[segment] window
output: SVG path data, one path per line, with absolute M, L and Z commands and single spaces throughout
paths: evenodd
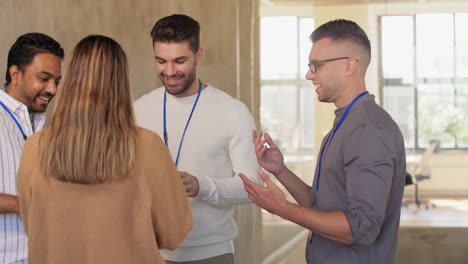
M 305 79 L 309 54 L 311 43 L 308 39 L 314 27 L 313 19 L 294 16 L 277 16 L 273 17 L 261 17 L 260 39 L 261 43 L 260 49 L 261 71 L 261 105 L 260 114 L 262 129 L 268 131 L 286 156 L 312 155 L 314 143 L 314 97 L 312 84 Z
M 306 182 L 310 184 L 313 177 L 313 161 L 314 133 L 315 89 L 311 82 L 305 79 L 311 43 L 308 39 L 314 28 L 313 18 L 300 17 L 294 16 L 265 16 L 260 19 L 260 67 L 261 94 L 260 117 L 262 129 L 270 134 L 284 155 L 286 164 L 289 168 Z M 291 246 L 301 236 L 306 237 L 305 231 L 299 226 L 263 210 L 263 241 L 271 241 L 263 244 L 263 263 L 280 263 L 277 253 Z M 296 202 L 283 186 L 277 182 L 289 201 Z M 280 257 L 281 261 L 289 261 Z M 272 177 L 273 181 L 277 180 Z
M 468 150 L 468 127 L 467 122 L 468 106 L 468 36 L 462 28 L 468 21 L 468 13 L 441 13 L 437 14 L 421 14 L 409 16 L 384 16 L 380 17 L 381 37 L 381 91 L 383 107 L 388 111 L 399 125 L 405 139 L 406 148 L 422 149 L 426 148 L 430 140 L 440 140 L 442 149 L 461 149 Z

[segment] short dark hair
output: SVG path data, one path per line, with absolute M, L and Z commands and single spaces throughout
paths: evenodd
M 41 33 L 28 33 L 18 37 L 14 44 L 11 47 L 8 54 L 7 62 L 7 66 L 5 78 L 5 87 L 10 84 L 11 80 L 9 69 L 12 65 L 16 65 L 21 72 L 33 61 L 34 57 L 38 54 L 45 53 L 49 53 L 57 56 L 62 59 L 64 58 L 64 51 L 58 42 L 49 36 Z
M 162 42 L 166 43 L 177 42 L 175 43 L 186 41 L 189 43 L 191 50 L 195 53 L 199 50 L 200 44 L 200 26 L 198 22 L 191 17 L 183 14 L 172 14 L 174 15 L 167 16 L 157 21 L 151 31 L 151 35 L 153 43 L 158 42 Z
M 371 54 L 371 47 L 370 42 L 367 35 L 363 29 L 356 23 L 352 21 L 343 19 L 336 19 L 323 24 L 313 31 L 310 37 L 311 41 L 314 43 L 324 38 L 330 38 L 337 41 L 344 40 L 353 42 L 363 47 L 368 53 L 370 60 Z

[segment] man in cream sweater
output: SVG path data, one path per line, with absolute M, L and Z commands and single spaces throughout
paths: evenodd
M 251 138 L 252 130 L 256 128 L 252 116 L 244 104 L 216 88 L 199 80 L 196 69 L 203 56 L 203 51 L 199 43 L 200 26 L 198 22 L 186 15 L 176 14 L 160 19 L 151 30 L 156 68 L 158 74 L 164 86 L 141 97 L 134 104 L 137 121 L 140 126 L 154 131 L 162 137 L 170 151 L 186 189 L 191 204 L 193 215 L 193 228 L 183 243 L 175 251 L 162 251 L 167 263 L 195 263 L 199 264 L 218 263 L 234 263 L 232 240 L 237 236 L 238 230 L 232 217 L 235 205 L 251 202 L 238 175 L 242 173 L 259 184 L 257 173 L 259 168 Z

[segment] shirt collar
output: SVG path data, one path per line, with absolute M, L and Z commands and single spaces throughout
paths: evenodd
M 22 103 L 14 98 L 3 90 L 1 88 L 0 90 L 0 99 L 5 106 L 11 111 L 16 113 L 18 110 L 23 111 L 24 111 L 25 108 L 27 112 L 27 106 Z
M 28 109 L 26 105 L 14 98 L 3 90 L 1 88 L 0 90 L 0 100 L 11 111 L 18 114 L 18 112 L 27 112 L 29 117 Z M 43 113 L 36 113 L 32 114 L 32 116 L 31 121 L 35 124 L 36 128 L 36 132 L 38 129 L 42 128 L 45 122 L 46 117 L 46 113 L 45 112 Z
M 336 126 L 336 125 L 341 117 L 344 113 L 349 104 L 345 106 L 337 109 L 334 111 L 335 117 L 333 125 Z M 361 105 L 364 101 L 373 100 L 374 100 L 375 96 L 372 94 L 366 94 L 358 101 L 356 101 L 355 105 L 352 107 L 358 107 L 358 105 Z

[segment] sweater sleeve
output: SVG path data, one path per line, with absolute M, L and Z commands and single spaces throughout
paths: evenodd
M 346 185 L 348 197 L 348 205 L 345 213 L 350 226 L 353 239 L 353 244 L 368 246 L 373 244 L 380 232 L 385 217 L 390 191 L 399 154 L 397 149 L 398 143 L 394 142 L 391 130 L 387 130 L 376 127 L 376 124 L 368 124 L 356 128 L 352 133 L 345 148 L 345 159 Z
M 192 227 L 192 216 L 185 190 L 181 181 L 178 173 L 167 149 L 163 144 L 160 138 L 154 134 L 152 141 L 151 148 L 153 152 L 148 155 L 151 157 L 160 157 L 159 162 L 154 162 L 147 167 L 151 168 L 148 171 L 149 177 L 155 179 L 152 183 L 153 189 L 152 214 L 153 224 L 157 241 L 159 248 L 174 250 L 185 238 Z
M 252 132 L 255 127 L 254 121 L 249 111 L 245 105 L 241 103 L 241 107 L 233 119 L 229 121 L 230 125 L 226 126 L 226 130 L 229 135 L 229 141 L 227 145 L 230 160 L 233 170 L 233 177 L 222 179 L 200 175 L 196 175 L 200 188 L 198 197 L 211 203 L 220 206 L 242 204 L 251 202 L 240 178 L 237 174 L 242 173 L 257 184 L 261 184 L 258 174 L 259 166 L 255 154 L 254 146 L 252 142 Z
M 28 232 L 28 210 L 30 203 L 32 188 L 32 169 L 37 161 L 37 134 L 30 137 L 26 142 L 23 147 L 20 163 L 17 176 L 17 190 L 19 202 L 20 210 L 20 217 L 23 223 L 24 229 L 27 234 Z

